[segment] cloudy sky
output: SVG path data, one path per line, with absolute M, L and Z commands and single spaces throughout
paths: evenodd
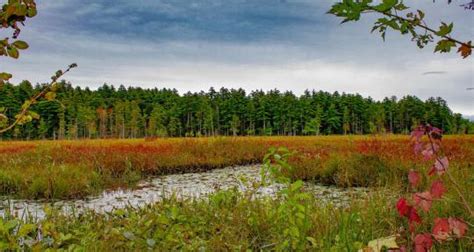
M 388 34 L 385 44 L 378 35 L 369 33 L 373 16 L 364 17 L 360 22 L 341 25 L 336 17 L 325 14 L 333 1 L 325 0 L 78 0 L 39 0 L 39 15 L 28 22 L 20 37 L 30 43 L 30 49 L 24 52 L 19 60 L 1 59 L 0 68 L 15 74 L 15 81 L 27 79 L 35 83 L 48 81 L 50 75 L 56 70 L 74 62 L 80 66 L 66 78 L 75 85 L 94 88 L 106 83 L 116 85 L 177 88 L 180 92 L 207 90 L 212 86 L 218 88 L 224 86 L 230 88 L 291 90 L 300 95 L 305 89 L 358 93 L 378 99 L 388 96 L 413 94 L 425 99 L 431 96 L 440 96 L 446 99 L 454 111 L 474 116 L 474 91 L 465 90 L 474 86 L 474 58 L 463 59 L 454 53 L 441 55 L 432 53 L 432 47 L 421 50 L 408 38 L 395 33 Z M 405 1 L 408 5 L 426 10 L 429 23 L 437 27 L 440 21 L 455 21 L 455 36 L 464 41 L 474 39 L 474 11 L 467 11 L 459 7 L 461 0 L 447 6 L 446 1 L 413 0 Z

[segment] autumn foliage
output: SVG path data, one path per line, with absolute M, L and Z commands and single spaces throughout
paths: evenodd
M 421 154 L 426 161 L 432 161 L 430 168 L 424 172 L 411 170 L 408 175 L 408 180 L 413 190 L 411 202 L 403 197 L 399 199 L 396 205 L 399 215 L 407 219 L 411 236 L 413 243 L 414 250 L 419 252 L 430 251 L 435 241 L 441 243 L 450 240 L 460 239 L 464 238 L 468 229 L 468 225 L 463 219 L 454 217 L 440 218 L 435 218 L 432 224 L 432 229 L 431 233 L 417 233 L 417 227 L 422 224 L 423 220 L 419 212 L 427 214 L 431 211 L 433 203 L 437 200 L 442 200 L 444 195 L 447 191 L 443 181 L 443 176 L 447 176 L 449 181 L 453 186 L 459 195 L 460 201 L 460 205 L 471 219 L 474 215 L 469 204 L 456 181 L 449 173 L 449 160 L 442 146 L 442 131 L 439 129 L 430 125 L 423 125 L 418 127 L 412 132 L 411 137 L 414 144 L 414 150 L 415 154 Z M 420 188 L 420 182 L 426 173 L 430 182 L 425 188 Z M 427 139 L 426 143 L 423 140 L 425 135 Z

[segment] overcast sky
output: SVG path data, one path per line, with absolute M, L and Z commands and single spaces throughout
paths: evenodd
M 454 53 L 441 55 L 432 53 L 432 47 L 421 50 L 407 37 L 391 32 L 384 43 L 378 35 L 369 33 L 373 17 L 367 16 L 357 23 L 339 24 L 340 19 L 326 14 L 333 1 L 326 0 L 85 0 L 38 0 L 39 15 L 28 21 L 20 37 L 30 43 L 30 49 L 22 53 L 20 60 L 5 59 L 0 60 L 0 70 L 14 73 L 16 82 L 27 79 L 34 83 L 47 81 L 54 71 L 75 62 L 80 66 L 65 78 L 76 86 L 96 88 L 104 83 L 116 85 L 177 88 L 180 92 L 207 90 L 211 87 L 243 88 L 247 90 L 276 88 L 301 94 L 305 89 L 358 93 L 378 99 L 388 96 L 416 95 L 423 99 L 433 96 L 440 96 L 446 99 L 453 110 L 468 115 L 474 115 L 474 91 L 465 90 L 474 86 L 474 58 L 463 59 Z M 405 3 L 426 10 L 429 23 L 436 28 L 440 21 L 455 21 L 455 36 L 464 41 L 474 39 L 474 11 L 466 11 L 458 5 L 466 0 L 454 1 L 450 6 L 445 1 L 413 0 Z

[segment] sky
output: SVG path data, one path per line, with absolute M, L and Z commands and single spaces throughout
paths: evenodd
M 30 49 L 21 53 L 20 60 L 2 59 L 0 69 L 14 74 L 13 83 L 26 79 L 33 83 L 46 82 L 55 71 L 75 62 L 80 66 L 65 77 L 71 84 L 94 89 L 105 83 L 113 85 L 138 86 L 145 88 L 175 88 L 180 92 L 207 90 L 211 87 L 243 88 L 249 91 L 257 89 L 268 90 L 276 88 L 282 91 L 291 90 L 297 95 L 312 89 L 333 92 L 358 93 L 378 100 L 391 96 L 415 95 L 423 99 L 439 96 L 445 98 L 453 111 L 467 115 L 474 115 L 474 92 L 466 89 L 474 86 L 474 57 L 463 59 L 455 53 L 434 55 L 432 46 L 420 50 L 410 38 L 390 31 L 384 43 L 378 34 L 369 33 L 376 15 L 364 16 L 360 22 L 340 24 L 340 19 L 326 13 L 334 1 L 330 0 L 85 0 L 40 0 L 38 4 L 38 16 L 27 21 L 20 38 L 30 43 Z M 455 22 L 453 36 L 463 41 L 474 39 L 474 13 L 458 6 L 467 0 L 454 1 L 450 6 L 445 1 L 417 0 L 407 0 L 405 5 L 426 10 L 428 24 L 438 28 L 440 21 Z

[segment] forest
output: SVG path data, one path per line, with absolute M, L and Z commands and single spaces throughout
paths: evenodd
M 300 97 L 289 91 L 270 90 L 266 92 L 258 90 L 247 93 L 242 89 L 212 88 L 206 92 L 180 94 L 176 89 L 145 89 L 138 87 L 116 87 L 105 84 L 96 90 L 86 88 L 76 87 L 62 80 L 56 88 L 56 98 L 41 101 L 33 107 L 33 117 L 38 117 L 31 123 L 16 126 L 12 131 L 2 135 L 3 139 L 63 139 L 96 138 L 188 137 L 208 136 L 267 135 L 304 135 L 406 133 L 420 123 L 429 123 L 442 129 L 445 133 L 456 134 L 474 133 L 474 123 L 453 112 L 442 98 L 430 98 L 424 101 L 414 96 L 388 97 L 380 101 L 357 94 L 335 93 L 307 90 Z M 7 84 L 0 91 L 0 109 L 9 108 L 4 113 L 11 118 L 20 111 L 23 102 L 42 89 L 41 85 L 33 85 L 26 80 L 17 85 Z

